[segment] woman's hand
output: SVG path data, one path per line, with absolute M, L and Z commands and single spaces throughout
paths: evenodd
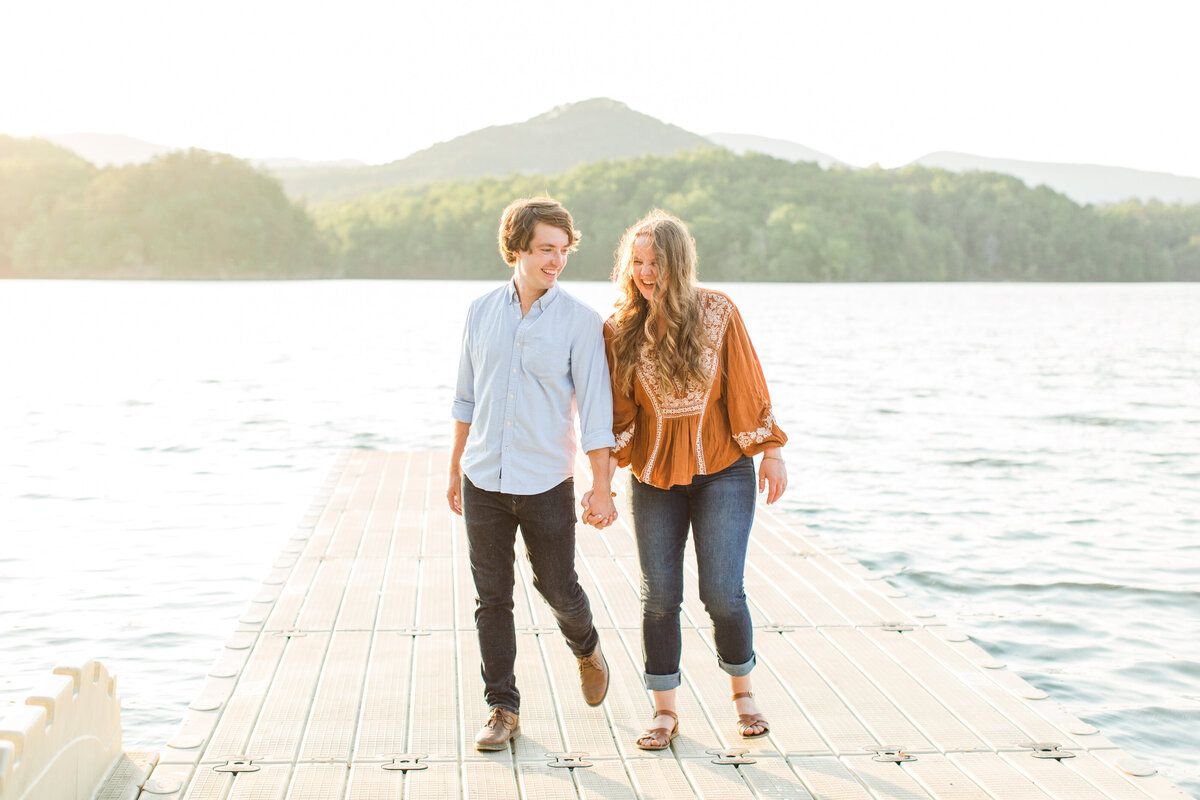
M 766 503 L 770 505 L 777 501 L 785 492 L 787 485 L 787 471 L 779 447 L 764 452 L 759 466 L 759 482 L 758 489 L 760 493 L 769 488 Z
M 584 495 L 580 503 L 583 508 L 582 521 L 599 529 L 607 528 L 617 519 L 618 513 L 612 500 L 615 493 L 596 493 L 594 489 L 590 489 Z

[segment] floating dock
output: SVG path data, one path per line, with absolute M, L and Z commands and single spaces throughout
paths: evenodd
M 727 676 L 718 670 L 707 617 L 696 595 L 694 561 L 689 560 L 684 609 L 683 684 L 679 693 L 680 735 L 666 752 L 649 753 L 632 745 L 653 711 L 641 681 L 639 575 L 629 512 L 605 532 L 579 525 L 576 569 L 589 596 L 611 671 L 610 691 L 602 706 L 590 709 L 580 697 L 575 661 L 531 583 L 523 553 L 515 597 L 522 734 L 507 751 L 476 752 L 472 738 L 486 717 L 473 617 L 474 596 L 462 519 L 450 513 L 444 500 L 447 451 L 355 451 L 343 456 L 313 507 L 269 574 L 210 672 L 206 684 L 140 791 L 145 800 L 549 799 L 814 798 L 833 800 L 1081 800 L 1109 798 L 1183 800 L 1186 796 L 1151 767 L 1133 760 L 1093 727 L 1073 717 L 956 630 L 950 629 L 843 552 L 760 507 L 751 540 L 746 574 L 759 664 L 754 674 L 756 698 L 772 724 L 769 737 L 745 741 L 737 735 Z M 576 488 L 589 484 L 581 469 Z

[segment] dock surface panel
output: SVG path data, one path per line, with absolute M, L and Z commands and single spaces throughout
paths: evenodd
M 398 800 L 480 798 L 537 800 L 762 798 L 840 800 L 1183 800 L 1186 795 L 1146 765 L 1136 761 L 959 633 L 941 624 L 891 585 L 833 546 L 760 506 L 752 533 L 746 575 L 759 666 L 754 673 L 756 699 L 771 723 L 770 736 L 746 741 L 738 736 L 727 676 L 717 668 L 708 618 L 696 594 L 695 563 L 690 546 L 685 574 L 680 734 L 669 750 L 651 754 L 633 747 L 653 708 L 642 682 L 638 564 L 625 491 L 619 488 L 619 523 L 602 532 L 578 525 L 576 567 L 591 603 L 611 673 L 610 692 L 601 707 L 589 708 L 580 695 L 576 662 L 532 583 L 520 544 L 515 595 L 522 733 L 507 751 L 476 752 L 472 738 L 486 717 L 473 617 L 474 599 L 464 528 L 444 502 L 447 451 L 354 451 L 344 455 L 237 626 L 140 796 L 176 800 Z M 581 461 L 577 493 L 589 483 Z

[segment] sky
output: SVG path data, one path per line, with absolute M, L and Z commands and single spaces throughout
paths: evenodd
M 266 0 L 3 1 L 0 28 L 0 132 L 18 136 L 84 132 L 119 133 L 158 144 L 201 147 L 249 158 L 357 159 L 381 164 L 485 126 L 523 121 L 559 105 L 602 96 L 697 133 L 732 132 L 790 140 L 856 165 L 900 166 L 930 152 L 949 150 L 1000 158 L 1114 165 L 1200 177 L 1197 32 L 1200 28 L 1200 2 L 1023 0 L 932 2 L 639 0 L 532 2 L 525 0 L 278 2 Z

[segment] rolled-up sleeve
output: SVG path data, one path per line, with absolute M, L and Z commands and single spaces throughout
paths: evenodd
M 610 379 L 599 315 L 592 312 L 579 322 L 571 354 L 571 370 L 579 412 L 581 444 L 584 451 L 613 447 L 615 442 L 612 429 L 613 409 Z
M 475 401 L 474 368 L 471 358 L 470 335 L 472 305 L 468 313 L 466 322 L 463 331 L 455 394 L 451 412 L 453 419 L 468 424 L 472 423 L 474 416 Z

